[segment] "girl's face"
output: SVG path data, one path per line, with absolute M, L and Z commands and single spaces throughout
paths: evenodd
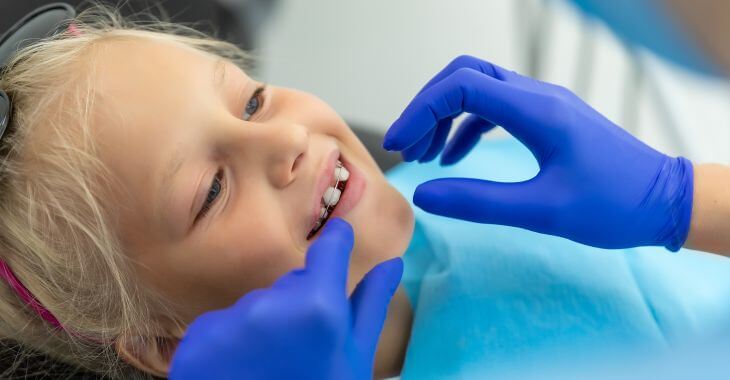
M 339 159 L 351 173 L 334 211 L 354 226 L 356 243 L 351 262 L 349 290 L 377 263 L 403 253 L 411 237 L 414 219 L 408 203 L 390 186 L 366 149 L 335 111 L 310 93 L 258 83 L 232 63 L 173 42 L 138 39 L 108 43 L 98 58 L 96 73 L 95 131 L 101 159 L 124 186 L 114 190 L 110 203 L 116 209 L 117 227 L 126 249 L 136 262 L 144 280 L 175 303 L 187 322 L 206 311 L 227 306 L 252 289 L 269 286 L 281 275 L 303 265 L 310 234 L 319 215 L 325 190 L 334 184 L 335 165 Z

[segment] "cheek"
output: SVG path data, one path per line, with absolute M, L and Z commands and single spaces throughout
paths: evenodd
M 214 215 L 220 219 L 211 224 L 201 235 L 205 238 L 192 248 L 192 252 L 174 261 L 176 265 L 185 275 L 180 277 L 181 283 L 177 292 L 183 291 L 182 297 L 197 313 L 228 306 L 252 290 L 269 286 L 284 273 L 303 265 L 304 256 L 294 245 L 285 226 L 283 214 L 275 211 L 275 207 L 265 207 L 261 197 L 249 197 L 230 209 L 230 214 Z
M 276 207 L 262 207 L 260 202 L 248 202 L 239 207 L 221 226 L 219 232 L 209 237 L 212 249 L 216 251 L 215 256 L 221 283 L 228 284 L 233 293 L 238 294 L 252 289 L 270 286 L 277 278 L 294 268 L 303 265 L 304 257 L 292 241 L 287 226 L 288 224 L 284 215 L 276 211 Z
M 268 287 L 283 274 L 304 264 L 304 255 L 294 244 L 286 227 L 285 215 L 275 207 L 265 207 L 261 197 L 250 197 L 259 201 L 244 200 L 226 215 L 214 215 L 219 218 L 200 233 L 201 240 L 190 245 L 169 247 L 167 255 L 151 254 L 144 264 L 150 269 L 147 273 L 155 286 L 177 303 L 185 306 L 184 314 L 191 320 L 203 312 L 227 307 L 251 290 Z

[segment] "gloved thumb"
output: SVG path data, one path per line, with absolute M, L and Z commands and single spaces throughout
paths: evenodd
M 400 282 L 403 272 L 403 262 L 400 256 L 381 263 L 367 273 L 356 288 L 351 297 L 351 301 L 354 320 L 353 334 L 356 342 L 362 351 L 373 356 L 386 316 L 389 303 Z
M 541 226 L 541 219 L 546 218 L 549 214 L 544 201 L 540 202 L 539 195 L 535 194 L 538 190 L 534 185 L 531 180 L 517 183 L 506 183 L 467 178 L 441 178 L 422 183 L 417 187 L 412 200 L 417 206 L 430 213 L 448 217 L 482 223 L 509 225 L 533 230 L 537 226 Z

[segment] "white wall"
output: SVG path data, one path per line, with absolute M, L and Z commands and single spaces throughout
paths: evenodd
M 432 0 L 282 0 L 278 11 L 263 34 L 258 54 L 261 59 L 263 79 L 273 83 L 302 89 L 316 94 L 328 102 L 348 120 L 383 133 L 422 85 L 452 58 L 460 54 L 472 54 L 524 73 L 533 68 L 540 79 L 558 83 L 573 89 L 605 115 L 652 145 L 667 152 L 686 155 L 695 160 L 730 163 L 730 85 L 683 72 L 643 53 L 637 58 L 643 65 L 644 81 L 628 80 L 635 69 L 624 48 L 602 25 L 585 20 L 568 5 L 558 0 L 456 0 L 452 1 Z M 539 65 L 531 67 L 528 52 L 531 30 L 542 22 L 545 31 L 535 36 L 540 54 Z M 580 47 L 585 35 L 590 35 L 588 47 L 594 51 L 592 64 L 579 64 L 589 56 Z M 588 68 L 591 74 L 588 81 L 577 80 L 577 68 Z M 658 107 L 657 96 L 664 100 L 665 107 Z

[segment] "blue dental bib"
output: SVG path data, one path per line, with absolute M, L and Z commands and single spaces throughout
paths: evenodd
M 677 343 L 708 335 L 730 323 L 730 258 L 685 250 L 672 253 L 658 246 L 623 250 L 607 250 L 588 247 L 562 238 L 543 235 L 511 227 L 477 224 L 430 215 L 415 207 L 416 225 L 413 239 L 404 257 L 405 269 L 403 285 L 414 308 L 414 323 L 402 375 L 402 379 L 461 378 L 505 378 L 512 374 L 571 363 L 585 362 L 623 351 L 628 347 L 662 351 Z M 410 200 L 417 185 L 425 180 L 441 177 L 472 177 L 503 181 L 517 181 L 531 178 L 538 170 L 537 164 L 527 149 L 513 139 L 482 141 L 464 161 L 452 167 L 441 167 L 437 164 L 402 164 L 387 174 L 390 182 Z

